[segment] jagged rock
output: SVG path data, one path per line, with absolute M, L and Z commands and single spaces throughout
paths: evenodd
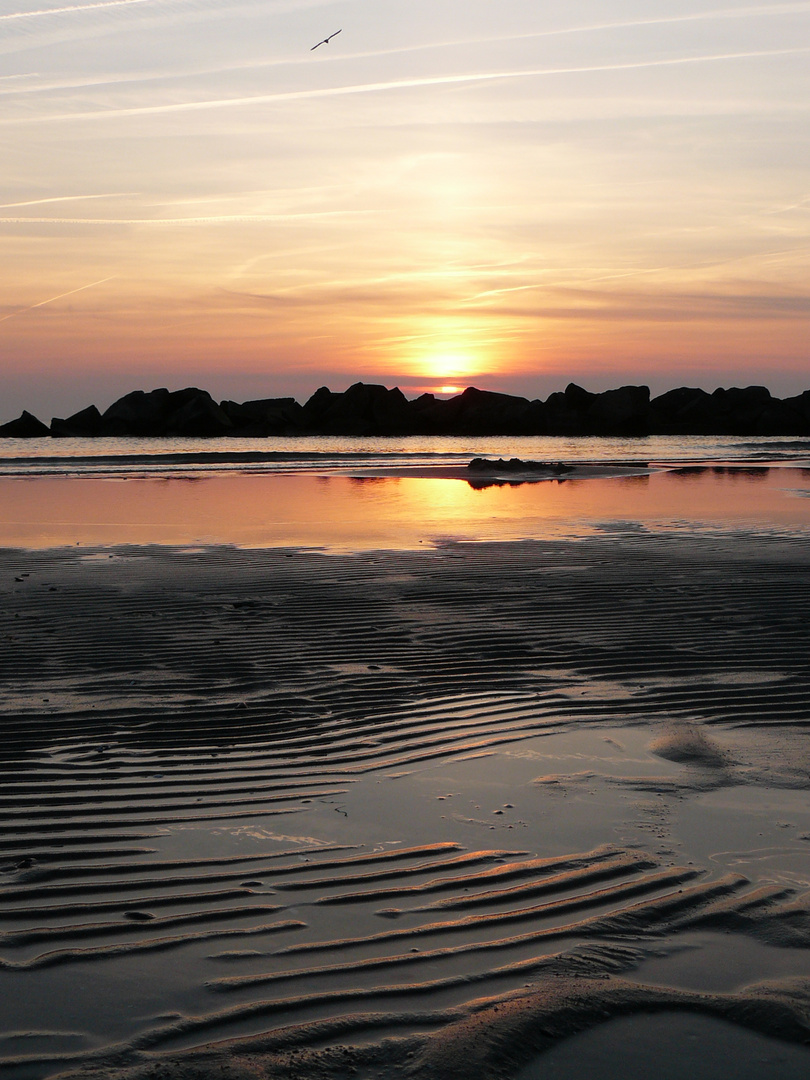
M 470 386 L 462 394 L 443 403 L 444 410 L 435 410 L 435 415 L 447 424 L 446 433 L 466 435 L 494 435 L 501 434 L 524 435 L 545 433 L 545 409 L 540 401 L 531 402 L 522 397 L 482 390 Z
M 92 437 L 98 434 L 101 428 L 102 420 L 101 414 L 94 404 L 65 419 L 53 418 L 51 423 L 50 434 L 55 437 Z
M 190 437 L 210 437 L 232 434 L 233 423 L 222 408 L 204 391 L 196 391 L 188 397 L 167 419 L 166 434 Z
M 574 412 L 587 413 L 597 395 L 586 390 L 577 384 L 569 383 L 564 392 L 565 401 L 568 408 Z
M 304 414 L 309 425 L 316 425 L 319 433 L 341 435 L 403 435 L 415 433 L 415 418 L 408 401 L 398 388 L 388 389 L 382 385 L 358 383 L 341 394 L 333 394 L 322 387 L 304 406 Z
M 681 387 L 668 392 L 652 400 L 650 404 L 651 412 L 650 429 L 657 434 L 711 434 L 713 428 L 717 423 L 716 403 L 710 394 L 698 388 Z
M 760 386 L 750 386 L 745 388 L 732 387 L 727 389 L 717 388 L 711 396 L 716 405 L 718 425 L 722 427 L 721 434 L 743 435 L 756 434 L 759 420 L 773 400 L 767 388 Z
M 311 430 L 317 430 L 323 417 L 335 398 L 341 396 L 332 392 L 329 388 L 322 386 L 307 400 L 303 406 L 304 421 L 307 428 Z
M 626 385 L 614 390 L 610 390 L 593 396 L 588 406 L 586 414 L 586 423 L 592 435 L 640 436 L 648 433 L 650 417 L 650 391 L 648 386 Z
M 0 438 L 31 438 L 47 436 L 51 433 L 49 428 L 35 416 L 25 409 L 18 418 L 0 426 Z
M 265 437 L 277 435 L 290 435 L 299 433 L 304 425 L 304 409 L 292 397 L 250 400 L 241 404 L 231 401 L 223 401 L 220 406 L 233 425 L 231 434 L 241 437 Z
M 227 415 L 206 391 L 192 387 L 173 392 L 161 387 L 150 392 L 134 391 L 115 402 L 101 417 L 100 435 L 159 437 L 166 436 L 206 437 L 228 434 L 234 426 Z
M 652 434 L 693 435 L 810 435 L 810 390 L 786 400 L 775 399 L 764 386 L 720 389 L 711 394 L 699 388 L 680 387 L 651 400 L 647 386 L 626 386 L 596 394 L 572 383 L 543 402 L 471 387 L 447 401 L 426 393 L 409 402 L 398 388 L 358 382 L 341 394 L 322 386 L 302 407 L 292 397 L 216 403 L 207 392 L 194 387 L 172 392 L 164 388 L 127 393 L 102 414 L 92 405 L 66 419 L 54 418 L 50 430 L 29 412 L 0 427 L 0 437 L 74 436 L 85 437 L 96 435 L 133 437 L 166 436 L 206 437 L 227 435 L 254 437 L 306 433 L 366 436 L 449 435 L 538 435 L 542 434 L 623 436 Z
M 573 467 L 559 462 L 546 462 L 531 460 L 525 460 L 514 457 L 510 459 L 498 459 L 494 460 L 477 457 L 468 462 L 467 469 L 475 472 L 514 473 L 549 473 L 555 475 L 561 475 L 573 471 Z
M 789 429 L 785 428 L 777 432 L 768 432 L 778 434 L 803 434 L 810 435 L 810 389 L 799 395 L 779 401 L 775 399 L 772 408 L 783 408 L 789 411 L 790 416 L 793 420 L 794 426 Z
M 141 390 L 134 391 L 117 400 L 102 415 L 101 434 L 109 436 L 154 436 L 165 434 L 165 421 L 171 411 L 170 392 L 165 387 L 147 393 Z
M 559 435 L 578 435 L 586 433 L 586 426 L 584 420 L 584 410 L 578 407 L 580 403 L 585 403 L 586 399 L 581 398 L 577 391 L 582 389 L 570 383 L 566 392 L 556 392 L 551 394 L 545 402 L 546 425 L 548 434 Z M 575 393 L 567 393 L 573 388 Z M 588 403 L 592 396 L 588 394 Z

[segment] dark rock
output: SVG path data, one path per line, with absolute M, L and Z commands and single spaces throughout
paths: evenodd
M 549 473 L 555 475 L 562 475 L 572 471 L 573 467 L 557 462 L 545 462 L 515 458 L 493 460 L 477 457 L 469 462 L 467 468 L 474 472 L 515 473 Z
M 444 403 L 445 409 L 438 413 L 447 424 L 446 432 L 438 431 L 434 432 L 465 435 L 494 435 L 503 434 L 524 435 L 544 433 L 545 421 L 545 410 L 541 402 L 531 402 L 526 398 L 483 390 L 470 386 L 460 395 Z
M 304 420 L 306 426 L 313 430 L 317 429 L 323 417 L 335 398 L 341 396 L 333 393 L 329 388 L 324 386 L 316 390 L 303 406 Z
M 781 434 L 810 435 L 810 389 L 799 395 L 785 399 L 780 402 L 775 401 L 772 407 L 788 409 L 791 420 L 791 428 L 772 433 Z
M 586 425 L 584 419 L 584 411 L 574 406 L 580 402 L 579 395 L 568 395 L 562 392 L 555 392 L 550 395 L 545 403 L 546 429 L 548 434 L 559 435 L 578 435 L 586 433 Z
M 584 413 L 588 411 L 597 395 L 596 395 L 573 383 L 569 383 L 564 392 L 565 401 L 568 408 L 575 412 Z
M 631 385 L 595 394 L 571 382 L 563 392 L 552 393 L 545 402 L 471 387 L 446 401 L 427 393 L 409 402 L 399 389 L 358 382 L 341 394 L 322 386 L 302 407 L 292 398 L 268 398 L 239 403 L 227 400 L 218 405 L 207 392 L 194 387 L 172 392 L 164 388 L 127 393 L 102 414 L 92 405 L 65 419 L 55 417 L 50 429 L 28 412 L 0 427 L 0 437 L 90 437 L 95 435 L 134 437 L 288 436 L 300 433 L 367 436 L 450 435 L 564 435 L 641 436 L 649 434 L 680 435 L 810 435 L 810 390 L 786 400 L 775 399 L 763 386 L 721 388 L 710 394 L 700 388 L 680 387 L 650 400 L 649 387 Z
M 198 391 L 185 399 L 177 410 L 167 417 L 165 434 L 189 437 L 211 437 L 232 434 L 233 424 L 223 409 L 204 391 Z
M 222 401 L 221 407 L 233 426 L 231 434 L 242 437 L 266 437 L 276 435 L 291 435 L 299 433 L 304 428 L 305 418 L 303 408 L 291 397 L 250 400 L 241 404 L 231 401 Z
M 711 396 L 716 408 L 717 426 L 721 429 L 717 433 L 721 434 L 744 435 L 756 434 L 760 417 L 770 406 L 772 399 L 769 391 L 764 386 L 751 386 L 743 388 L 716 389 Z
M 586 411 L 585 423 L 590 434 L 622 436 L 640 436 L 648 433 L 650 417 L 650 392 L 647 386 L 628 385 L 592 396 Z
M 718 425 L 717 403 L 712 396 L 701 389 L 684 387 L 667 392 L 652 400 L 650 404 L 651 415 L 650 422 L 650 430 L 657 434 L 711 434 Z
M 419 426 L 407 400 L 398 388 L 388 389 L 381 385 L 358 383 L 341 394 L 333 394 L 324 387 L 311 397 L 303 409 L 307 424 L 322 434 L 369 436 L 378 435 L 405 435 L 415 433 Z
M 204 437 L 228 434 L 234 426 L 223 409 L 213 400 L 208 392 L 193 387 L 173 392 L 161 388 L 149 392 L 135 391 L 114 402 L 101 417 L 100 434 L 114 436 L 133 436 L 148 437 L 171 436 Z
M 0 438 L 30 438 L 41 437 L 50 435 L 50 429 L 36 417 L 24 409 L 20 417 L 0 426 Z
M 163 387 L 147 393 L 140 390 L 129 393 L 112 404 L 102 415 L 101 434 L 111 436 L 154 436 L 165 434 L 166 420 L 172 410 L 170 402 L 170 392 Z
M 55 437 L 92 437 L 98 434 L 102 425 L 102 416 L 94 404 L 65 419 L 54 418 L 51 423 L 50 434 Z

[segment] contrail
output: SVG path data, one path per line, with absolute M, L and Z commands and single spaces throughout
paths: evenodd
M 216 216 L 164 218 L 68 218 L 44 217 L 0 217 L 0 224 L 38 224 L 61 225 L 113 226 L 179 226 L 215 224 L 250 223 L 279 223 L 350 216 L 366 216 L 380 213 L 374 210 L 336 210 L 293 213 L 220 215 Z
M 0 14 L 0 21 L 15 20 L 93 10 L 155 2 L 155 0 L 100 0 L 100 2 L 70 5 L 57 8 L 41 9 L 30 11 Z
M 61 299 L 104 283 L 118 276 L 116 274 L 111 276 L 88 284 L 47 299 L 15 312 L 9 314 L 0 318 L 0 323 Z
M 702 55 L 611 64 L 577 66 L 561 68 L 546 68 L 427 77 L 284 92 L 246 97 L 202 100 L 169 104 L 49 115 L 32 118 L 17 118 L 0 121 L 2 126 L 36 123 L 98 119 L 112 119 L 121 117 L 184 112 L 249 105 L 269 104 L 286 101 L 312 99 L 438 86 L 460 85 L 477 82 L 498 81 L 577 74 L 604 73 L 701 64 L 728 61 L 806 54 L 810 51 L 809 46 L 792 48 Z
M 84 200 L 110 198 L 118 198 L 138 195 L 138 192 L 127 192 L 125 193 L 107 193 L 51 197 L 33 200 L 29 200 L 4 204 L 0 204 L 0 209 L 6 209 L 62 202 Z

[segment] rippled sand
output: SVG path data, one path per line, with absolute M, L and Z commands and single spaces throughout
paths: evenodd
M 10 1076 L 30 1078 L 72 1071 L 164 1076 L 509 1078 L 544 1076 L 543 1055 L 588 1031 L 612 1032 L 621 1018 L 688 1012 L 711 1033 L 721 1021 L 784 1050 L 771 1076 L 801 1076 L 810 1062 L 810 693 L 810 560 L 805 539 L 692 533 L 645 534 L 618 530 L 581 539 L 446 545 L 418 552 L 345 554 L 144 547 L 1 553 L 2 774 L 0 778 L 0 997 L 3 1017 L 2 1062 Z

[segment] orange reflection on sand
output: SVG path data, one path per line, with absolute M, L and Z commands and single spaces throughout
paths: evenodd
M 343 550 L 414 549 L 442 538 L 501 539 L 579 534 L 603 523 L 639 522 L 650 525 L 687 524 L 736 527 L 772 525 L 804 527 L 810 524 L 810 498 L 794 496 L 790 491 L 810 494 L 810 470 L 784 469 L 678 471 L 611 479 L 558 480 L 474 488 L 464 480 L 400 477 L 328 477 L 306 474 L 238 474 L 185 478 L 102 479 L 51 477 L 0 480 L 0 546 L 41 549 L 74 545 L 229 544 L 252 547 L 301 546 Z

